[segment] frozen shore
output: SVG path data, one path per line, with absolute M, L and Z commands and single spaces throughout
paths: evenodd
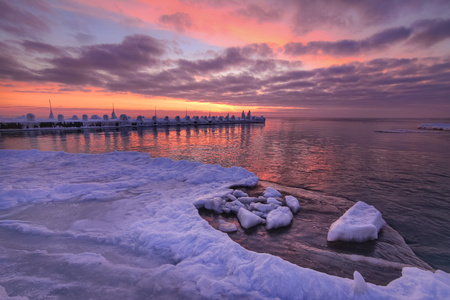
M 356 273 L 355 280 L 333 276 L 296 265 L 273 255 L 248 251 L 201 218 L 193 203 L 206 197 L 223 196 L 229 193 L 232 186 L 255 186 L 259 179 L 252 173 L 238 167 L 226 168 L 220 166 L 159 158 L 153 159 L 146 153 L 116 152 L 104 154 L 71 154 L 59 152 L 0 150 L 0 258 L 2 265 L 0 272 L 0 296 L 21 296 L 35 299 L 50 298 L 121 298 L 145 299 L 149 298 L 244 299 L 437 299 L 450 297 L 450 275 L 441 271 L 434 272 L 412 267 L 403 268 L 401 277 L 384 286 L 365 283 Z

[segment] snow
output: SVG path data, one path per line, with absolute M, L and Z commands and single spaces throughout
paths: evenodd
M 257 225 L 266 222 L 261 217 L 249 211 L 245 208 L 240 208 L 238 212 L 237 216 L 242 227 L 246 229 L 253 227 Z
M 379 230 L 386 224 L 382 217 L 381 213 L 374 207 L 360 201 L 356 203 L 337 220 L 330 227 L 328 234 L 328 241 L 333 241 L 362 242 L 377 239 Z
M 268 230 L 270 229 L 282 227 L 289 225 L 292 221 L 293 217 L 293 215 L 289 207 L 279 207 L 269 213 L 268 214 L 266 220 L 266 227 Z
M 300 205 L 298 199 L 292 196 L 287 196 L 285 197 L 287 206 L 291 209 L 292 213 L 297 213 L 300 209 Z
M 280 192 L 279 192 L 273 188 L 271 187 L 267 187 L 267 188 L 264 193 L 263 192 L 264 197 L 268 198 L 271 197 L 280 197 L 282 196 Z
M 59 152 L 0 150 L 0 298 L 25 299 L 155 299 L 405 299 L 450 299 L 450 275 L 441 271 L 432 272 L 413 268 L 404 268 L 402 277 L 383 287 L 364 282 L 356 274 L 354 280 L 336 277 L 294 265 L 275 256 L 248 251 L 230 239 L 227 233 L 216 230 L 200 217 L 194 203 L 206 206 L 206 200 L 217 197 L 223 200 L 232 192 L 231 186 L 256 184 L 258 179 L 254 174 L 240 168 L 224 168 L 219 166 L 151 157 L 147 154 L 128 152 L 115 152 L 103 154 L 71 154 Z M 271 213 L 279 210 L 291 213 L 289 208 L 281 207 Z M 242 214 L 252 213 L 240 207 Z M 214 200 L 208 204 L 214 206 L 218 200 Z

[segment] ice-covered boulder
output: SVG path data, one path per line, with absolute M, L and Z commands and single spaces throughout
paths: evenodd
M 279 192 L 273 188 L 271 187 L 267 187 L 267 188 L 264 193 L 263 192 L 264 197 L 268 198 L 271 197 L 280 197 L 282 196 L 280 192 Z
M 294 213 L 294 214 L 300 210 L 300 207 L 298 199 L 292 196 L 286 196 L 286 198 L 285 198 L 287 206 L 291 209 L 292 213 Z
M 264 222 L 264 220 L 260 217 L 251 212 L 244 208 L 240 208 L 238 212 L 237 216 L 242 227 L 246 229 L 253 227 Z
M 293 215 L 289 207 L 278 207 L 277 209 L 272 211 L 267 215 L 266 222 L 266 228 L 269 229 L 282 227 L 286 226 L 290 224 L 293 218 Z
M 328 241 L 364 242 L 370 240 L 378 239 L 378 232 L 386 223 L 383 219 L 381 213 L 376 208 L 360 201 L 355 204 L 336 221 L 331 226 L 328 233 Z

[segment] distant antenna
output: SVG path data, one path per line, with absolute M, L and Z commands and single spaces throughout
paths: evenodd
M 156 106 L 155 107 L 155 117 L 157 117 Z
M 186 108 L 186 118 L 187 116 L 187 106 Z
M 115 110 L 114 103 L 112 103 L 113 109 L 113 110 L 111 114 L 111 119 L 116 119 L 117 117 L 115 113 Z
M 54 116 L 52 111 L 51 100 L 49 99 L 50 112 L 49 119 L 54 119 Z

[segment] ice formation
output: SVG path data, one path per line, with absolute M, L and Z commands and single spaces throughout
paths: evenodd
M 253 213 L 244 208 L 240 208 L 238 212 L 237 216 L 242 227 L 246 229 L 253 227 L 259 224 L 264 223 L 264 219 Z
M 449 131 L 450 129 L 450 124 L 446 123 L 423 123 L 417 128 L 419 129 L 436 130 L 440 130 Z
M 281 197 L 282 195 L 278 191 L 271 187 L 267 187 L 267 188 L 264 193 L 263 192 L 264 197 Z
M 296 197 L 290 196 L 286 196 L 286 202 L 287 206 L 291 209 L 292 213 L 296 213 L 300 210 L 300 206 L 299 202 Z
M 223 168 L 218 166 L 159 158 L 152 159 L 147 153 L 117 152 L 102 154 L 70 154 L 59 152 L 0 150 L 0 297 L 18 299 L 45 299 L 49 298 L 94 299 L 409 299 L 448 299 L 450 294 L 450 275 L 441 271 L 432 272 L 414 268 L 404 268 L 402 277 L 383 287 L 360 281 L 336 277 L 294 265 L 275 256 L 248 251 L 230 239 L 228 235 L 213 228 L 201 218 L 193 204 L 200 199 L 223 198 L 232 193 L 231 186 L 254 185 L 259 180 L 255 175 L 241 168 Z
M 269 229 L 277 228 L 282 227 L 289 225 L 292 221 L 293 217 L 293 215 L 289 207 L 278 207 L 278 208 L 268 213 L 266 220 L 266 228 Z
M 360 201 L 356 203 L 337 220 L 330 227 L 328 234 L 328 241 L 333 241 L 362 242 L 377 239 L 379 230 L 386 224 L 382 217 L 381 213 L 375 208 L 363 202 Z

